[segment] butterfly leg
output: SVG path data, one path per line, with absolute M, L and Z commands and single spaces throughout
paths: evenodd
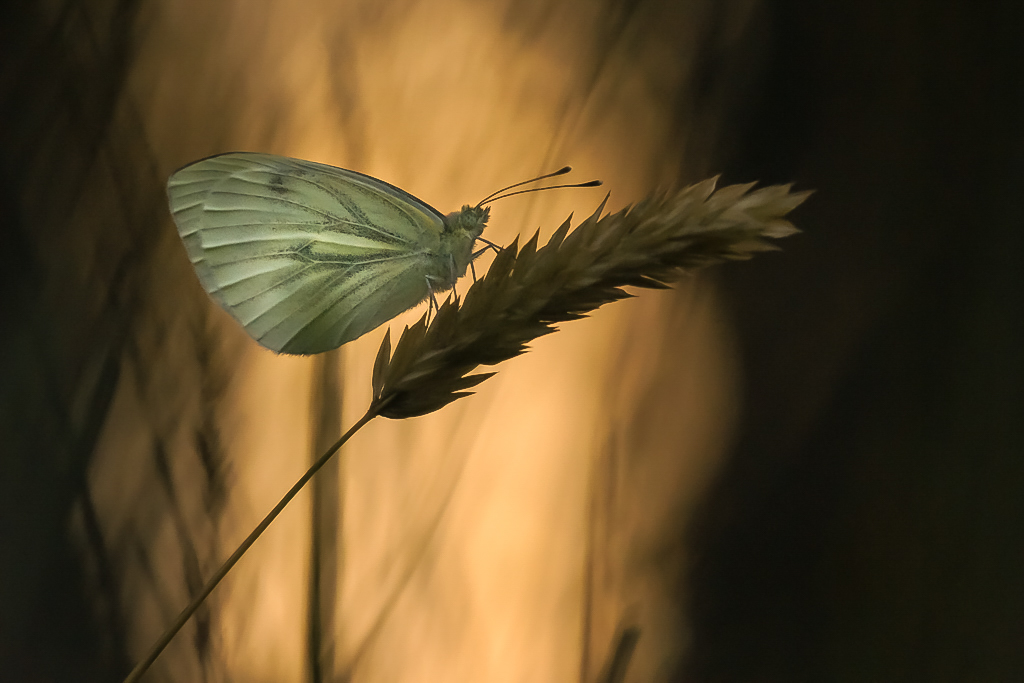
M 432 284 L 431 277 L 425 277 L 429 295 L 429 299 L 427 317 L 427 324 L 429 325 L 431 317 L 431 312 L 434 311 L 439 310 L 439 307 Z
M 452 290 L 455 301 L 458 297 L 456 286 L 458 278 L 456 271 L 454 257 L 449 254 L 450 280 L 452 283 Z
M 471 258 L 469 263 L 474 283 L 477 281 L 477 276 L 475 270 L 474 261 L 481 256 L 492 247 L 487 246 L 482 249 L 471 254 Z
M 501 251 L 501 247 L 490 241 L 482 237 L 478 236 L 476 240 L 480 241 L 487 245 L 487 248 L 493 249 L 496 254 Z M 482 249 L 480 253 L 484 253 Z

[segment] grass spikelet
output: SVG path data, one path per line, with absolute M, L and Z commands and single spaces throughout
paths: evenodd
M 375 401 L 389 400 L 378 414 L 395 419 L 428 414 L 471 392 L 466 391 L 494 373 L 470 375 L 480 365 L 494 365 L 526 351 L 528 342 L 554 331 L 557 323 L 580 318 L 606 303 L 631 296 L 624 287 L 665 288 L 689 271 L 724 261 L 746 259 L 759 252 L 778 248 L 767 240 L 785 237 L 798 231 L 784 216 L 805 200 L 810 192 L 793 193 L 790 186 L 771 186 L 752 191 L 754 184 L 734 185 L 715 190 L 716 177 L 675 192 L 656 196 L 602 218 L 604 203 L 571 233 L 569 220 L 562 224 L 543 247 L 537 249 L 538 235 L 534 235 L 520 250 L 517 239 L 498 254 L 486 275 L 469 289 L 461 303 L 456 299 L 447 301 L 429 327 L 423 320 L 405 330 L 390 361 L 382 344 L 375 373 Z

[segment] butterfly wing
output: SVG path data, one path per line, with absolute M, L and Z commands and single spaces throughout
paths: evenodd
M 336 167 L 271 155 L 252 153 L 229 153 L 201 160 L 175 172 L 167 182 L 170 207 L 189 256 L 205 290 L 263 346 L 283 353 L 308 354 L 329 350 L 358 337 L 422 301 L 428 294 L 426 275 L 436 269 L 443 223 L 441 214 L 408 193 L 374 178 Z

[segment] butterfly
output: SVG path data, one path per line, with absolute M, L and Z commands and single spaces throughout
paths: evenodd
M 261 345 L 281 354 L 313 354 L 331 350 L 357 338 L 428 298 L 436 306 L 435 294 L 449 290 L 484 250 L 498 247 L 481 237 L 489 217 L 489 201 L 548 187 L 503 194 L 509 189 L 568 172 L 568 168 L 499 190 L 477 204 L 446 215 L 396 186 L 357 172 L 318 163 L 262 153 L 234 152 L 209 157 L 185 166 L 169 176 L 167 188 L 170 210 L 191 262 L 205 291 Z M 478 240 L 488 246 L 474 252 Z M 600 184 L 596 180 L 571 187 Z

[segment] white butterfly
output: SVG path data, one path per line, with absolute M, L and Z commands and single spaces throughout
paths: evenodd
M 487 222 L 490 209 L 482 206 L 513 186 L 447 216 L 399 188 L 360 173 L 318 163 L 260 153 L 235 152 L 209 157 L 178 170 L 168 180 L 168 197 L 174 220 L 204 289 L 262 345 L 278 353 L 311 354 L 331 350 L 366 333 L 436 293 L 450 289 L 478 254 L 472 251 Z M 567 167 L 542 179 L 569 171 Z

